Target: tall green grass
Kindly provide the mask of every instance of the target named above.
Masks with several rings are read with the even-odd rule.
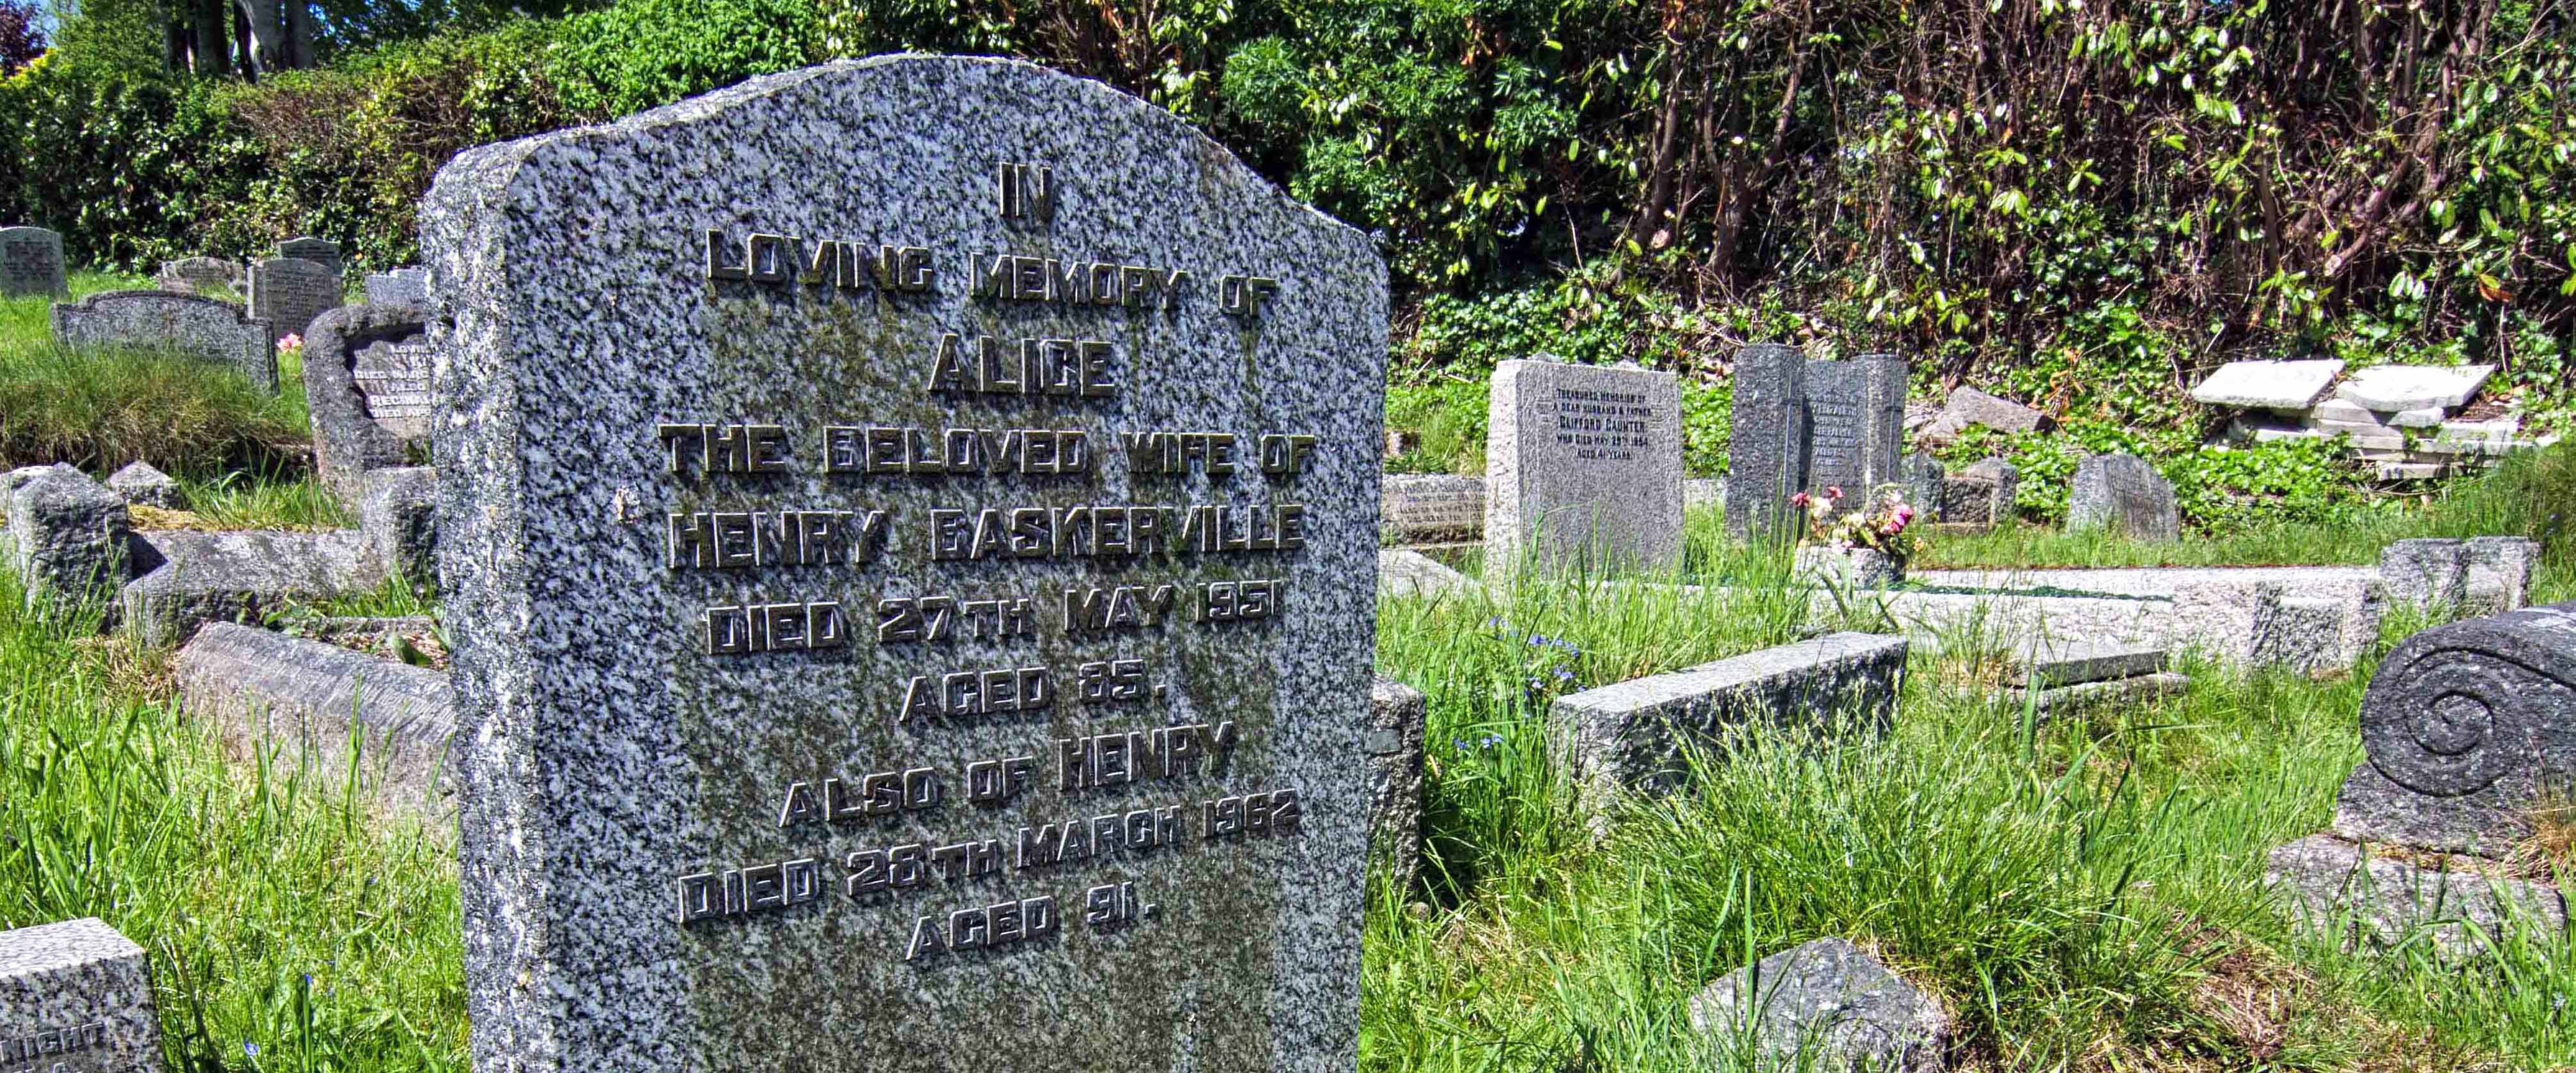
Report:
[[[2576,1060],[2576,1025],[2557,996],[2576,994],[2576,943],[2538,935],[2478,969],[2445,968],[2420,944],[2390,955],[2345,950],[2296,930],[2261,886],[2269,849],[2326,827],[2335,790],[2361,756],[2356,711],[2370,668],[2328,679],[2193,666],[2186,694],[2044,722],[1995,697],[1993,672],[1963,658],[1914,657],[1892,734],[1820,743],[1792,731],[1755,733],[1703,770],[1696,791],[1640,807],[1596,841],[1546,754],[1544,712],[1560,692],[1683,667],[1789,640],[1812,630],[1765,558],[1712,564],[1740,581],[1719,592],[1609,578],[1524,575],[1508,591],[1393,600],[1381,605],[1380,667],[1428,697],[1426,880],[1412,892],[1379,886],[1367,927],[1362,1068],[1373,1070],[1685,1070],[1750,1068],[1746,1056],[1689,1028],[1687,998],[1738,966],[1817,937],[1846,936],[1871,948],[1938,997],[1957,1019],[1967,1061],[1991,1069],[2545,1069]]]
[[[463,1073],[466,1068],[459,928],[452,831],[409,820],[372,826],[349,771],[304,767],[296,757],[237,755],[161,698],[156,657],[95,638],[96,618],[56,619],[24,613],[18,580],[0,574],[0,928],[99,916],[148,950],[171,1070],[256,1072],[397,1070]]]

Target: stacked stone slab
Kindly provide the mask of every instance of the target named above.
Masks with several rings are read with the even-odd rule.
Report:
[[[2449,950],[2471,947],[2458,926],[2465,923],[2501,937],[2517,919],[2545,938],[2565,928],[2565,902],[2553,887],[2514,879],[2495,863],[2533,832],[2534,810],[2562,803],[2570,772],[2576,772],[2576,603],[2532,607],[2430,629],[2409,638],[2381,662],[2362,701],[2361,725],[2367,756],[2338,794],[2332,837],[2318,836],[2285,846],[2272,855],[2272,878],[2290,889],[2303,911],[2315,918],[2356,917],[2369,940],[2391,943],[2430,923],[2445,922],[2435,940]],[[2419,851],[2400,861],[2364,851],[2377,842]]]
[[[159,1024],[144,949],[96,917],[0,931],[0,1069],[92,1073],[160,1073],[162,1062]]]
[[[58,295],[67,293],[67,280],[61,238],[58,233],[40,227],[16,226],[0,228],[0,297],[31,295]]]
[[[447,674],[361,653],[341,646],[239,624],[218,622],[205,626],[177,653],[172,666],[178,692],[192,712],[211,719],[235,743],[274,750],[286,766],[303,762],[305,771],[360,772],[366,792],[387,807],[431,811],[453,790],[445,759],[455,727],[452,692]]]
[[[1487,570],[1500,577],[1530,561],[1565,566],[1663,568],[1677,563],[1681,552],[1682,480],[1678,387],[1675,375],[1635,368],[1580,366],[1549,360],[1517,360],[1500,363],[1491,385],[1486,486],[1485,557]]]
[[[1725,513],[1729,530],[1740,537],[1794,535],[1797,525],[1789,500],[1796,493],[1838,487],[1851,496],[1902,478],[1899,466],[1907,382],[1906,362],[1890,355],[1867,355],[1846,361],[1809,361],[1795,348],[1765,344],[1741,350],[1735,365]]]
[[[1371,686],[1387,275],[1368,238],[1294,202],[1182,120],[1096,83],[1006,60],[904,56],[771,75],[616,123],[466,150],[442,169],[421,209],[421,242],[438,294],[439,550],[455,670],[466,989],[477,1065],[533,1073],[654,1073],[692,1065],[781,1073],[814,1064],[1020,1071],[1181,1065],[1210,1070],[1348,1071],[1357,1061],[1361,916],[1371,795]],[[791,512],[794,541],[753,551],[748,530]],[[994,430],[995,447],[949,446],[943,428]],[[1059,1004],[1139,1016],[1055,1016]]]
[[[1381,515],[1387,544],[1406,545],[1470,542],[1482,539],[1486,512],[1486,481],[1480,476],[1435,474],[1388,474],[1383,480]]]
[[[2255,442],[2345,437],[2356,458],[2374,464],[2382,480],[2409,480],[2444,476],[2506,452],[2549,442],[2521,440],[2519,419],[2510,416],[2468,421],[2459,414],[2496,370],[2490,364],[2453,367],[2382,365],[2354,371],[2339,384],[2333,382],[2345,366],[2340,360],[2288,362],[2248,361],[2227,364],[2193,390],[2195,399],[2206,404],[2250,411],[2229,423],[2229,437]]]
[[[1548,715],[1551,752],[1575,782],[1582,806],[1598,823],[1615,813],[1621,800],[1632,795],[1661,796],[1685,786],[1695,754],[1720,756],[1734,735],[1756,725],[1793,726],[1827,735],[1878,732],[1891,725],[1907,651],[1905,638],[1846,632],[1572,694],[1556,699]]]
[[[243,307],[199,295],[153,290],[125,290],[92,294],[75,303],[55,303],[51,310],[52,333],[57,342],[76,347],[116,347],[188,356],[234,370],[265,392],[276,392],[278,384],[272,325],[245,313]]]
[[[425,314],[418,306],[365,304],[332,309],[314,318],[305,337],[303,376],[311,416],[316,462],[323,482],[344,504],[355,507],[364,497],[368,472],[428,461],[431,427],[430,383],[433,359],[425,332]]]

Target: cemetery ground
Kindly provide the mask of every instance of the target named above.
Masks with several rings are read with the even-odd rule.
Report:
[[[1698,791],[1637,808],[1596,841],[1547,758],[1541,718],[1552,696],[1791,642],[1823,629],[1884,627],[1865,603],[1822,622],[1781,557],[1726,544],[1714,515],[1694,514],[1686,564],[1672,577],[1524,573],[1511,589],[1381,601],[1377,667],[1429,696],[1424,880],[1410,890],[1373,878],[1366,927],[1361,1053],[1366,1070],[1652,1070],[1744,1067],[1688,1028],[1686,998],[1746,962],[1820,936],[1850,936],[1938,997],[1959,1023],[1970,1069],[2549,1069],[2576,1062],[2576,945],[2562,935],[2516,935],[2464,966],[2417,940],[2388,951],[2353,950],[2293,928],[2261,883],[2267,849],[2323,827],[2338,785],[2362,754],[2354,717],[2377,655],[2425,622],[2395,614],[2379,647],[2349,674],[2245,673],[2193,663],[2186,693],[2052,720],[1993,698],[1994,666],[1971,635],[1915,646],[1891,735],[1826,743],[1765,731],[1705,768]],[[374,815],[351,770],[228,750],[170,699],[168,654],[97,636],[95,621],[25,612],[17,578],[0,577],[0,911],[9,924],[100,916],[152,952],[172,1069],[262,1071],[464,1070],[468,1064],[452,825]],[[2528,531],[2566,495],[2576,455],[2563,446],[2362,532],[2279,531],[2234,542],[2189,540],[2162,550],[2111,539],[2010,535],[1934,543],[1932,562],[2355,561],[2390,535]],[[2534,603],[2576,598],[2576,566],[2562,531],[2534,585]],[[292,521],[296,477],[249,483],[241,513]],[[2527,848],[2526,870],[2565,873],[2576,831],[2560,823]],[[1716,577],[1724,590],[1652,584]],[[342,613],[383,613],[394,592]]]

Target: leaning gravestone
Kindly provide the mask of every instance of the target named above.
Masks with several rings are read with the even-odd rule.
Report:
[[[1673,373],[1576,365],[1546,360],[1513,360],[1500,363],[1491,382],[1485,508],[1485,559],[1489,571],[1509,572],[1527,555],[1548,562],[1585,561],[1659,567],[1679,561],[1683,507],[1678,385]]]
[[[311,320],[343,303],[339,274],[315,261],[293,258],[274,258],[254,263],[249,270],[249,307],[251,316],[270,322],[274,341],[307,333]]]
[[[47,229],[27,226],[0,228],[0,297],[40,294],[53,295],[67,293],[65,262],[60,234]]]
[[[424,332],[424,314],[418,306],[368,304],[336,308],[314,319],[307,332],[303,354],[303,378],[312,419],[316,460],[323,481],[344,504],[356,506],[363,496],[367,471],[426,462],[432,425],[430,376],[433,356]]]
[[[2144,460],[2125,453],[2088,456],[2080,461],[2072,481],[2066,523],[2068,530],[2102,529],[2141,540],[2164,541],[2179,539],[2180,527],[2174,488]]]
[[[345,266],[340,245],[335,241],[308,236],[289,239],[277,243],[275,257],[308,261],[326,267],[336,282],[345,276]]]
[[[207,297],[156,290],[131,290],[95,293],[76,303],[54,303],[50,314],[54,340],[68,346],[112,346],[180,353],[237,370],[264,391],[277,391],[277,371],[270,324],[245,314],[242,307]]]
[[[608,125],[467,150],[440,173],[421,213],[425,258],[445,288],[436,320],[440,571],[455,657],[468,992],[477,1065],[526,1071],[801,1070],[816,1064],[935,1070],[1175,1069],[1348,1071],[1356,1061],[1361,905],[1372,772],[1369,699],[1387,306],[1385,271],[1366,237],[1292,201],[1181,120],[1099,84],[1009,60],[909,56],[846,62],[763,78]]]
[[[88,918],[0,931],[0,1068],[18,1073],[160,1073],[161,1063],[160,1030],[142,948],[100,919]]]
[[[2399,843],[2426,849],[2501,855],[2531,831],[2532,812],[2576,776],[2576,602],[2529,608],[2426,630],[2406,640],[2378,666],[2362,704],[2361,725],[2368,757],[2350,776],[2339,796],[2334,828],[2348,838]]]
[[[1871,354],[1845,361],[1809,361],[1790,346],[1763,345],[1745,348],[1736,359],[1731,417],[1729,480],[1726,487],[1726,519],[1730,532],[1742,537],[1781,532],[1789,525],[1791,495],[1840,488],[1852,502],[1877,485],[1901,481],[1900,459],[1907,366],[1903,358]]]

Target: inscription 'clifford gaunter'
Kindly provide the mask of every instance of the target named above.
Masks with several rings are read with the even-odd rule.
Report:
[[[441,426],[441,527],[457,622],[465,897],[477,1060],[530,1073],[806,1073],[817,1068],[1346,1070],[1356,1059],[1358,931],[1370,793],[1368,688],[1385,318],[1384,273],[1366,238],[1293,204],[1178,121],[1100,86],[1010,62],[906,57],[772,76],[672,112],[460,155],[424,205],[424,252],[455,317],[430,329],[443,360],[430,384]],[[1560,430],[1582,450],[1661,451],[1622,398],[1566,398]],[[1028,1016],[1000,988],[1061,1004],[1172,1011],[1127,1025]],[[387,404],[413,388],[388,362]]]

